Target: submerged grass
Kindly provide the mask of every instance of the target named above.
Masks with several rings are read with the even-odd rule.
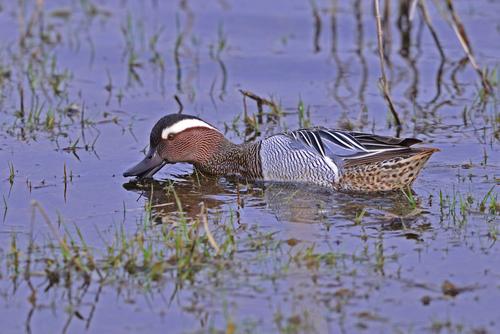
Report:
[[[63,46],[78,49],[84,39],[92,47],[92,40],[82,28],[90,29],[89,17],[99,17],[105,21],[110,13],[96,6],[82,3],[74,9],[76,13],[69,11],[65,8],[48,11],[43,1],[38,1],[32,5],[21,2],[9,8],[19,15],[17,23],[18,35],[16,40],[11,40],[7,51],[0,54],[0,85],[2,100],[4,96],[12,96],[5,108],[7,117],[3,118],[0,127],[5,133],[22,141],[37,140],[40,135],[54,141],[71,136],[79,121],[82,125],[94,127],[99,124],[117,121],[117,116],[107,111],[98,116],[84,117],[83,97],[80,89],[75,89],[75,74],[72,69],[60,55],[60,50]],[[79,10],[84,12],[83,18],[77,15]],[[66,19],[73,15],[72,20]]]
[[[490,223],[497,221],[498,209],[500,205],[497,199],[498,194],[494,191],[496,187],[493,185],[490,189],[482,198],[472,193],[465,193],[455,190],[448,194],[442,191],[439,192],[439,198],[440,218],[441,222],[448,221],[451,225],[460,228],[465,228],[471,215],[483,215],[488,225],[488,229],[495,231],[498,226],[498,222],[491,225]]]
[[[7,201],[5,197],[5,195],[2,195],[4,209],[3,207],[3,218],[2,220],[4,223],[7,216],[8,209],[8,205]]]
[[[135,276],[152,281],[160,281],[165,272],[174,272],[179,284],[193,279],[195,274],[205,266],[221,264],[230,259],[236,250],[235,245],[235,238],[231,229],[219,228],[216,234],[210,232],[207,213],[202,206],[200,215],[192,221],[182,218],[174,225],[164,224],[157,228],[152,220],[151,205],[147,204],[143,223],[134,235],[127,235],[122,225],[116,229],[112,240],[108,240],[100,249],[92,249],[76,224],[74,227],[77,239],[73,238],[64,222],[60,222],[65,234],[61,234],[38,202],[33,202],[33,216],[36,211],[40,213],[57,243],[50,242],[45,246],[36,244],[37,258],[44,258],[46,277],[50,282],[51,286],[59,282],[61,277],[72,275],[82,278],[87,285],[94,273],[101,279],[109,278],[113,282],[115,274]],[[28,252],[22,252],[18,249],[15,235],[13,235],[9,257],[13,259],[11,279],[17,279],[21,272],[19,267],[21,253],[24,257]],[[23,258],[21,262],[25,263],[28,258]],[[259,242],[259,247],[265,245]],[[101,254],[97,259],[95,254]],[[28,271],[25,276],[31,276]],[[49,254],[44,250],[50,250]]]
[[[33,235],[27,246],[19,246],[17,234],[12,234],[10,247],[6,254],[5,271],[6,277],[15,288],[24,282],[31,287],[30,303],[36,308],[43,303],[44,295],[50,291],[54,294],[62,293],[63,300],[72,315],[85,320],[92,319],[92,311],[86,312],[86,306],[89,302],[84,293],[78,299],[74,295],[75,291],[87,291],[92,286],[92,290],[115,289],[147,294],[156,289],[173,289],[171,299],[186,288],[204,289],[217,283],[218,277],[233,276],[244,286],[248,284],[254,289],[259,289],[259,285],[271,283],[283,278],[296,268],[304,268],[314,279],[333,270],[339,274],[363,263],[372,264],[376,271],[383,275],[387,262],[391,263],[397,259],[392,255],[388,257],[381,236],[373,244],[373,254],[367,248],[359,252],[347,253],[337,250],[318,250],[315,244],[280,238],[277,232],[261,232],[257,225],[248,226],[234,221],[236,214],[230,214],[222,220],[207,211],[203,202],[197,216],[191,219],[180,213],[174,224],[164,223],[156,225],[154,206],[147,200],[143,222],[137,225],[136,233],[127,232],[123,224],[117,224],[111,238],[102,235],[102,244],[97,246],[94,240],[89,239],[76,223],[70,228],[62,218],[55,225],[39,202],[32,202],[33,218],[32,226],[35,226],[35,213],[40,215],[51,233],[46,242],[39,242]],[[283,315],[284,319],[277,315],[276,327],[285,331],[302,328],[310,322],[304,314],[292,314],[288,316]],[[260,283],[246,283],[248,273],[253,271]],[[242,328],[242,324],[232,320],[228,317],[228,327]],[[344,293],[340,292],[329,298],[343,299]],[[182,210],[183,205],[173,191],[172,193]],[[217,286],[210,294],[216,294]]]
[[[13,182],[14,184],[15,174],[15,170],[14,166],[12,162],[10,162],[8,163],[9,169],[9,175],[8,180],[12,188]]]
[[[401,189],[402,192],[407,200],[409,205],[411,209],[415,209],[417,206],[417,202],[414,196],[413,197],[413,192],[411,188],[408,186],[406,190],[405,189]]]

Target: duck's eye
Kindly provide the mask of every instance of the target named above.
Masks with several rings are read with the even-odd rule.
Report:
[[[167,137],[167,140],[173,140],[174,139],[174,135],[173,134],[169,134]]]

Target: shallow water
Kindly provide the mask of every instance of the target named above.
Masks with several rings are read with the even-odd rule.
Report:
[[[0,134],[0,294],[0,332],[163,332],[441,332],[498,331],[499,276],[498,213],[499,153],[498,70],[499,2],[486,1],[454,1],[480,67],[488,70],[494,93],[481,104],[481,80],[469,64],[458,64],[465,55],[450,25],[431,2],[426,4],[445,55],[442,59],[418,9],[409,33],[398,27],[399,4],[391,1],[387,69],[394,99],[403,123],[401,136],[414,136],[442,151],[435,153],[413,186],[414,203],[402,193],[367,195],[342,194],[306,185],[256,183],[196,176],[189,165],[166,166],[151,183],[137,183],[122,177],[122,172],[141,158],[152,126],[160,116],[179,109],[172,95],[179,95],[186,113],[197,115],[217,126],[237,143],[255,135],[243,121],[245,110],[250,117],[258,112],[254,101],[242,97],[239,88],[276,101],[283,113],[278,117],[262,117],[258,137],[309,124],[395,135],[396,131],[377,83],[380,73],[374,16],[370,4],[362,2],[292,1],[215,2],[105,1],[52,1],[42,4],[0,1]],[[66,238],[73,255],[66,259],[57,237]],[[95,263],[80,268],[87,247],[92,250]],[[218,255],[207,238],[210,233],[220,248]],[[202,205],[207,211],[208,232],[203,226]],[[51,223],[47,225],[41,212],[46,212]],[[33,210],[33,200],[43,208]],[[305,117],[299,117],[302,102]]]

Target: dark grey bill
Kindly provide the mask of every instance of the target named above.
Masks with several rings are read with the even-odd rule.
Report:
[[[166,163],[158,154],[155,149],[151,148],[146,156],[143,160],[133,167],[124,172],[123,175],[125,177],[137,176],[139,178],[150,178],[163,167]]]

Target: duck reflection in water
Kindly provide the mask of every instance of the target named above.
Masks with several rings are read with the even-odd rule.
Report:
[[[173,176],[169,179],[160,181],[150,179],[146,180],[135,180],[128,182],[123,185],[126,190],[136,192],[151,205],[153,220],[157,223],[168,223],[176,220],[181,212],[190,219],[196,218],[200,213],[202,202],[209,214],[215,214],[235,212],[237,218],[239,218],[243,208],[247,217],[260,216],[264,214],[271,214],[277,222],[286,223],[332,223],[342,225],[353,224],[357,215],[364,211],[370,217],[369,222],[379,225],[390,225],[394,228],[393,222],[406,218],[413,218],[419,215],[422,211],[418,203],[414,206],[410,205],[406,195],[402,192],[363,195],[334,192],[324,188],[308,184],[286,183],[253,182],[249,183],[237,178],[221,178],[205,176],[193,171],[193,173]]]

